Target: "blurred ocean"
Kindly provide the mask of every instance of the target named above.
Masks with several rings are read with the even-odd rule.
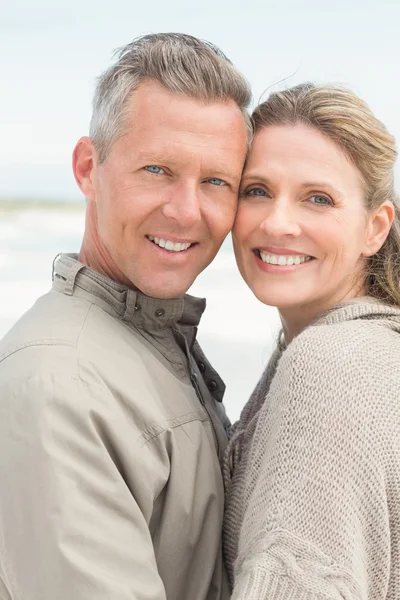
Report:
[[[238,418],[240,411],[250,394],[270,356],[279,326],[279,321],[276,310],[263,305],[257,301],[242,280],[236,268],[230,238],[228,238],[214,261],[198,278],[189,293],[207,298],[207,309],[203,317],[199,331],[199,339],[207,355],[224,379],[227,386],[225,402],[231,420]],[[37,297],[49,290],[51,286],[52,261],[59,252],[78,252],[84,225],[84,210],[41,210],[34,211],[17,211],[0,215],[0,338],[33,303]]]

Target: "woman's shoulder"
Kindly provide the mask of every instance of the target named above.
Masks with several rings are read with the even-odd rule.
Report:
[[[395,309],[380,313],[378,309],[358,313],[353,310],[353,314],[346,314],[347,304],[330,312],[303,330],[288,346],[285,353],[287,358],[307,361],[312,360],[323,355],[329,358],[330,363],[338,360],[342,365],[344,357],[352,364],[368,363],[372,361],[376,365],[382,360],[398,363],[400,358],[400,311]]]
[[[288,396],[295,399],[296,405],[315,401],[316,411],[343,410],[344,414],[356,416],[363,419],[380,412],[382,416],[394,409],[400,420],[400,413],[398,407],[398,390],[400,386],[400,375],[398,367],[400,363],[400,327],[391,325],[390,319],[369,317],[340,320],[321,321],[308,327],[291,342],[283,353],[277,372],[277,383],[289,390]]]

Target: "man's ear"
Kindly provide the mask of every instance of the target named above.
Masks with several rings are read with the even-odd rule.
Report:
[[[89,137],[85,136],[78,141],[74,149],[72,163],[75,179],[80,189],[86,198],[96,200],[94,181],[94,176],[97,164],[97,154],[92,141]]]
[[[385,201],[376,209],[369,214],[368,218],[368,222],[365,239],[364,249],[362,255],[368,257],[374,255],[383,245],[388,235],[395,216],[395,211],[393,205],[390,201]]]

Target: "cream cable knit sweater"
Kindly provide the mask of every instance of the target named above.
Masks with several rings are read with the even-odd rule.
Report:
[[[243,412],[229,448],[225,468],[227,503],[224,531],[224,550],[233,590],[233,600],[400,600],[400,309],[385,306],[368,298],[361,298],[335,307],[306,329],[287,346],[276,351],[253,395]]]

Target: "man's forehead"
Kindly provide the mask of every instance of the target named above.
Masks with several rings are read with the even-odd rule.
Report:
[[[163,157],[172,161],[197,157],[204,160],[218,156],[220,160],[228,163],[232,160],[232,156],[239,153],[243,145],[239,140],[231,140],[230,143],[225,139],[218,136],[206,136],[199,138],[196,136],[176,135],[171,131],[171,135],[159,136],[144,135],[139,138],[133,135],[126,139],[127,143],[136,149],[136,154],[139,158],[152,156],[159,157]]]
[[[130,96],[125,107],[125,118],[127,126],[140,132],[152,129],[167,129],[176,130],[177,134],[198,136],[202,134],[205,136],[211,132],[220,132],[222,137],[229,137],[227,128],[243,132],[246,128],[244,115],[236,103],[232,100],[217,100],[209,102],[205,102],[196,98],[172,92],[157,82],[148,81],[141,84],[137,90]]]
[[[195,146],[169,143],[167,146],[161,143],[158,148],[153,145],[147,149],[142,147],[138,151],[136,155],[138,162],[149,164],[163,165],[173,167],[185,167],[191,164],[206,169],[211,167],[218,172],[227,176],[236,176],[238,166],[241,166],[241,158],[237,147],[236,151],[231,147],[229,153],[223,152],[219,152],[214,148],[211,152],[211,146]]]

